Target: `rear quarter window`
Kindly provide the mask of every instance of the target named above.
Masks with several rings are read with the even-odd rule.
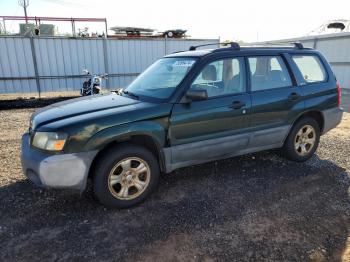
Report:
[[[322,63],[318,57],[314,55],[292,55],[292,58],[296,64],[300,71],[306,83],[309,83],[322,82],[326,80],[326,72]]]

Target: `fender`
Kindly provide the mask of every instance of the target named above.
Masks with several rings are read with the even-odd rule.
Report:
[[[157,148],[160,162],[160,167],[163,169],[165,158],[163,149],[166,144],[168,125],[168,118],[167,117],[154,120],[142,121],[115,126],[102,130],[98,132],[88,140],[84,147],[84,151],[99,151],[101,150],[111,143],[116,142],[127,141],[133,136],[141,135],[149,137],[153,141]]]
[[[166,143],[167,125],[167,117],[162,119],[152,120],[146,121],[142,121],[131,123],[110,127],[102,130],[93,135],[86,143],[84,147],[84,151],[96,150],[100,150],[112,142],[117,141],[122,141],[126,140],[132,136],[141,135],[149,136],[156,144],[159,148],[164,147]]]

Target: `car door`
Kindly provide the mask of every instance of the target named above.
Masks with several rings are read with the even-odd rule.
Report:
[[[253,131],[249,146],[251,148],[278,147],[282,145],[290,129],[291,124],[296,117],[304,108],[304,102],[301,90],[287,66],[286,59],[281,55],[270,55],[268,56],[254,56],[248,57],[250,88],[252,101],[251,116],[251,127]]]
[[[226,155],[243,148],[247,146],[250,137],[243,131],[249,127],[249,118],[251,103],[250,95],[246,91],[246,85],[245,66],[244,59],[239,57],[233,57],[212,61],[203,66],[199,73],[188,89],[205,89],[208,95],[207,99],[200,101],[194,101],[187,103],[179,103],[174,105],[170,119],[169,138],[171,146],[172,160],[173,164],[187,162],[192,164],[203,162]]]

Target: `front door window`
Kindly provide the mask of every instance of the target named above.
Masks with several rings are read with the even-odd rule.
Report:
[[[209,98],[227,95],[237,94],[245,92],[245,82],[243,62],[242,58],[229,58],[227,59],[223,59],[212,62],[204,67],[191,86],[191,89],[206,89]]]

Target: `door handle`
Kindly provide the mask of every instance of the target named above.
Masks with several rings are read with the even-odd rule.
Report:
[[[295,92],[294,92],[292,93],[288,96],[288,98],[289,100],[294,101],[298,100],[299,99],[301,95]]]
[[[241,101],[235,101],[231,104],[230,108],[236,109],[240,109],[246,105],[246,103]]]

